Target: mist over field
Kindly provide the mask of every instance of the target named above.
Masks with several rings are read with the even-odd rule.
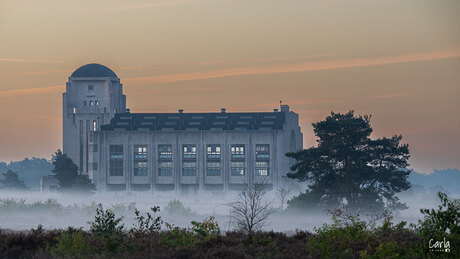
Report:
[[[98,193],[94,195],[81,195],[54,193],[42,193],[34,191],[17,192],[11,191],[1,191],[0,196],[0,228],[14,230],[29,230],[37,227],[40,223],[46,229],[65,229],[70,227],[89,229],[88,222],[94,220],[97,204],[101,203],[105,209],[112,209],[118,218],[123,216],[123,222],[126,228],[132,228],[134,221],[134,207],[144,213],[154,206],[160,206],[160,212],[156,214],[166,222],[181,227],[190,227],[192,220],[200,221],[211,216],[215,217],[223,232],[235,229],[231,219],[227,203],[236,201],[238,192],[219,193],[207,192],[200,192],[196,195],[182,196],[173,192],[153,192],[144,193],[140,192]],[[331,222],[331,215],[326,212],[307,212],[297,213],[286,210],[282,212],[278,209],[281,204],[274,191],[268,191],[265,199],[272,202],[272,207],[277,210],[268,219],[263,229],[283,232],[289,234],[294,234],[296,230],[306,230],[311,231],[315,228]],[[393,214],[395,222],[403,220],[409,223],[415,223],[422,218],[420,208],[435,208],[439,203],[435,189],[425,190],[412,188],[398,196],[409,208]],[[168,209],[168,202],[179,199],[186,209]],[[360,215],[361,219],[368,220],[370,215]],[[451,194],[450,198],[459,198],[459,194]],[[294,191],[289,196],[298,195]]]

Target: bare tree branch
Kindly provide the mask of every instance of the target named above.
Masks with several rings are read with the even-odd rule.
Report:
[[[266,192],[264,189],[264,182],[260,183],[246,184],[241,191],[238,197],[238,201],[226,204],[230,209],[231,217],[235,220],[237,228],[246,232],[251,233],[261,229],[263,225],[266,220],[274,211],[271,207],[272,201],[265,200],[265,196]]]

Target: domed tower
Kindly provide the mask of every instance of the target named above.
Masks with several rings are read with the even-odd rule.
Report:
[[[88,132],[100,130],[100,125],[109,123],[115,113],[121,113],[126,112],[126,97],[123,93],[122,86],[118,77],[112,70],[105,66],[98,64],[87,64],[74,71],[69,78],[66,84],[66,91],[63,95],[63,152],[69,156],[79,167],[80,171],[86,175],[88,172]]]

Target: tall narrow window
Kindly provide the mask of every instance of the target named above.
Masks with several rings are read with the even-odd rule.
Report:
[[[92,126],[92,130],[95,131],[97,131],[97,124],[96,120],[93,120]]]
[[[197,168],[196,163],[196,154],[197,152],[196,145],[183,145],[183,160],[182,164],[183,168],[183,175],[186,176],[195,176]]]
[[[206,165],[206,174],[209,176],[220,176],[221,174],[221,149],[220,145],[207,145],[206,150],[206,160],[207,158]]]
[[[99,106],[99,103],[97,99],[95,102],[95,106]]]
[[[270,154],[270,148],[268,144],[260,144],[256,145],[256,170],[255,172],[257,176],[268,176],[269,174]]]
[[[123,162],[124,158],[123,151],[123,145],[110,145],[109,148],[109,172],[110,176],[123,176]]]
[[[93,106],[93,101],[91,99],[89,102],[89,106]]]
[[[148,174],[148,159],[147,146],[145,145],[135,145],[134,148],[134,176],[147,176]]]
[[[85,99],[83,102],[85,107],[86,105],[87,107],[87,101]]]
[[[89,153],[88,149],[90,133],[91,126],[90,123],[91,122],[90,120],[86,120],[86,130],[85,134],[86,138],[85,147],[86,147],[85,158],[86,161],[85,166],[85,171],[88,172],[89,164]]]
[[[85,121],[81,120],[79,122],[79,168],[80,172],[83,172],[83,161],[84,149],[83,151],[84,143],[84,122]]]
[[[230,149],[231,153],[231,175],[236,176],[243,176],[245,173],[245,146],[241,144],[242,145],[231,145]]]
[[[173,157],[172,149],[172,145],[159,145],[158,148],[158,176],[172,176],[173,169],[172,164],[172,155]]]

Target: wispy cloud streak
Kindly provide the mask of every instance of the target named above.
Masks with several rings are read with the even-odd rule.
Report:
[[[38,71],[20,72],[4,74],[0,74],[0,78],[5,77],[21,76],[36,75],[42,75],[55,74],[64,73],[68,73],[73,72],[70,70],[50,70],[46,71]]]
[[[9,58],[1,58],[0,56],[0,62],[5,62],[22,63],[42,63],[57,64],[62,63],[64,62],[49,60],[44,60],[40,59],[36,60],[32,59],[27,59]]]
[[[239,68],[233,68],[210,71],[195,72],[152,76],[139,77],[123,79],[125,85],[147,85],[186,81],[228,77],[234,76],[272,74],[318,71],[359,67],[365,67],[415,62],[456,58],[460,58],[460,49],[454,49],[454,50],[420,53],[364,59],[339,59],[320,61],[305,62],[294,64],[286,64],[271,66],[262,66]],[[65,86],[51,86],[49,87],[9,90],[0,92],[0,97],[6,97],[23,95],[64,92]],[[341,100],[324,99],[319,100],[299,100],[297,104],[305,104],[322,102],[336,102]],[[407,95],[406,93],[395,94],[378,96],[374,97],[378,99],[400,97]],[[64,70],[55,70],[57,71],[24,72],[31,74],[43,74],[69,72]],[[261,104],[260,107],[271,107],[276,104]],[[217,90],[214,88],[210,89],[196,89],[197,91],[210,90]],[[161,91],[161,93],[166,93],[170,91]],[[134,93],[139,93],[139,90]]]
[[[323,98],[325,99],[319,98],[321,99],[311,99],[293,100],[289,100],[289,104],[292,105],[304,105],[315,104],[334,103],[343,101],[342,99],[332,98]],[[271,103],[267,103],[251,105],[254,107],[261,108],[266,108],[277,107],[279,104],[279,102],[273,102]]]
[[[407,63],[435,60],[458,58],[460,57],[460,49],[441,51],[432,52],[408,54],[402,55],[388,56],[373,58],[361,58],[339,59],[320,61],[305,62],[294,64],[286,64],[270,66],[262,66],[239,68],[234,68],[209,71],[163,75],[128,78],[123,81],[133,85],[139,85],[156,84],[185,81],[208,79],[225,77],[249,75],[273,74],[303,72],[329,70],[360,67],[367,67],[385,65]]]
[[[37,88],[17,89],[13,90],[9,90],[0,92],[0,97],[6,98],[15,96],[30,95],[40,94],[55,93],[63,92],[65,88],[62,84],[57,86],[53,86]]]
[[[133,10],[140,10],[148,8],[159,8],[166,7],[179,6],[195,4],[199,4],[211,2],[216,2],[223,1],[225,0],[166,0],[160,1],[156,0],[138,4],[130,4],[118,6],[107,7],[104,9],[98,9],[97,12],[119,12]]]

